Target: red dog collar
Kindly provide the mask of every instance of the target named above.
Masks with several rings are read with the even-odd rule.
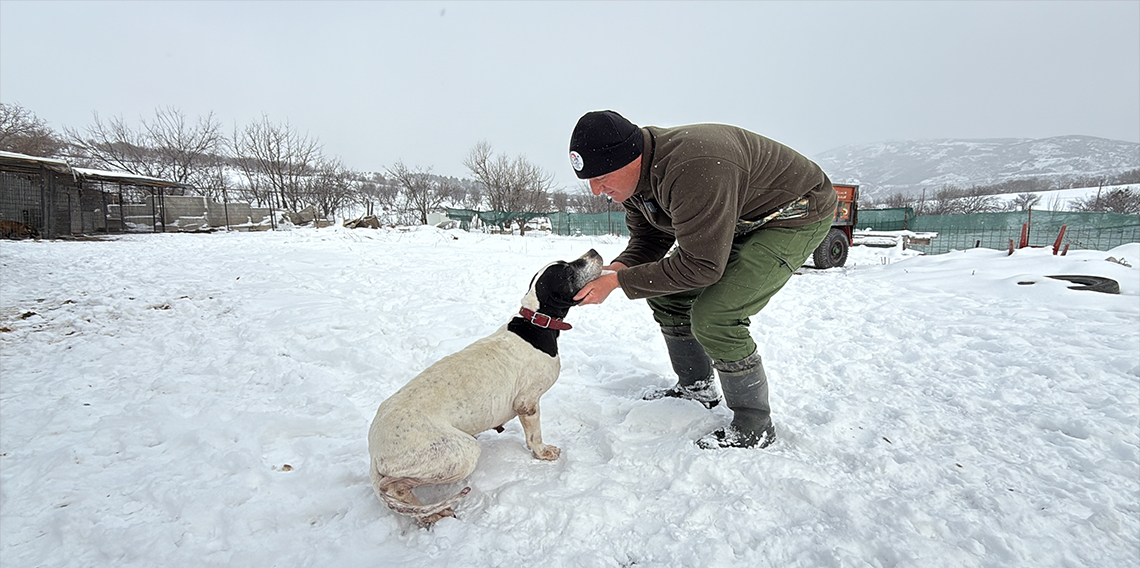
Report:
[[[572,325],[565,323],[562,319],[553,318],[544,314],[538,313],[524,307],[520,309],[520,315],[532,324],[539,327],[558,330],[567,330],[572,329]]]

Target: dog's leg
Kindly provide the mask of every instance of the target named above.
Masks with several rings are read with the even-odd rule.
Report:
[[[548,461],[556,460],[560,454],[560,449],[554,446],[544,444],[542,440],[539,409],[537,400],[532,403],[517,403],[514,409],[523,428],[527,447],[531,449],[535,458]]]

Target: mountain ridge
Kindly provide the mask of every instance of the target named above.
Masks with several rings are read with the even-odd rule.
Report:
[[[895,140],[867,144],[842,146],[813,157],[834,182],[858,183],[864,196],[879,200],[893,194],[916,195],[924,190],[935,191],[945,186],[964,188],[1020,179],[1041,178],[1052,179],[1059,188],[1072,180],[1097,176],[1111,177],[1140,167],[1140,143],[1136,143],[1082,135],[1068,135],[1040,139],[1006,138]]]

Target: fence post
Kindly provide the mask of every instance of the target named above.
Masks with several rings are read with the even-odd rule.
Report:
[[[1029,236],[1031,231],[1032,215],[1033,212],[1032,205],[1030,205],[1027,210],[1028,214],[1027,221],[1025,225],[1024,234],[1024,243],[1022,246],[1023,248],[1029,246]]]
[[[154,187],[151,189],[152,205],[152,232],[157,232],[157,209],[158,197],[155,193]]]
[[[223,204],[227,231],[231,230],[231,226],[229,214],[228,209],[228,199],[227,192],[225,187],[222,188],[223,198]]]

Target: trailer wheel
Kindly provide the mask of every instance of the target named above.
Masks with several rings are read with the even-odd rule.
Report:
[[[849,244],[847,237],[841,229],[832,228],[814,252],[813,257],[814,266],[819,269],[824,269],[844,266],[848,256]]]

